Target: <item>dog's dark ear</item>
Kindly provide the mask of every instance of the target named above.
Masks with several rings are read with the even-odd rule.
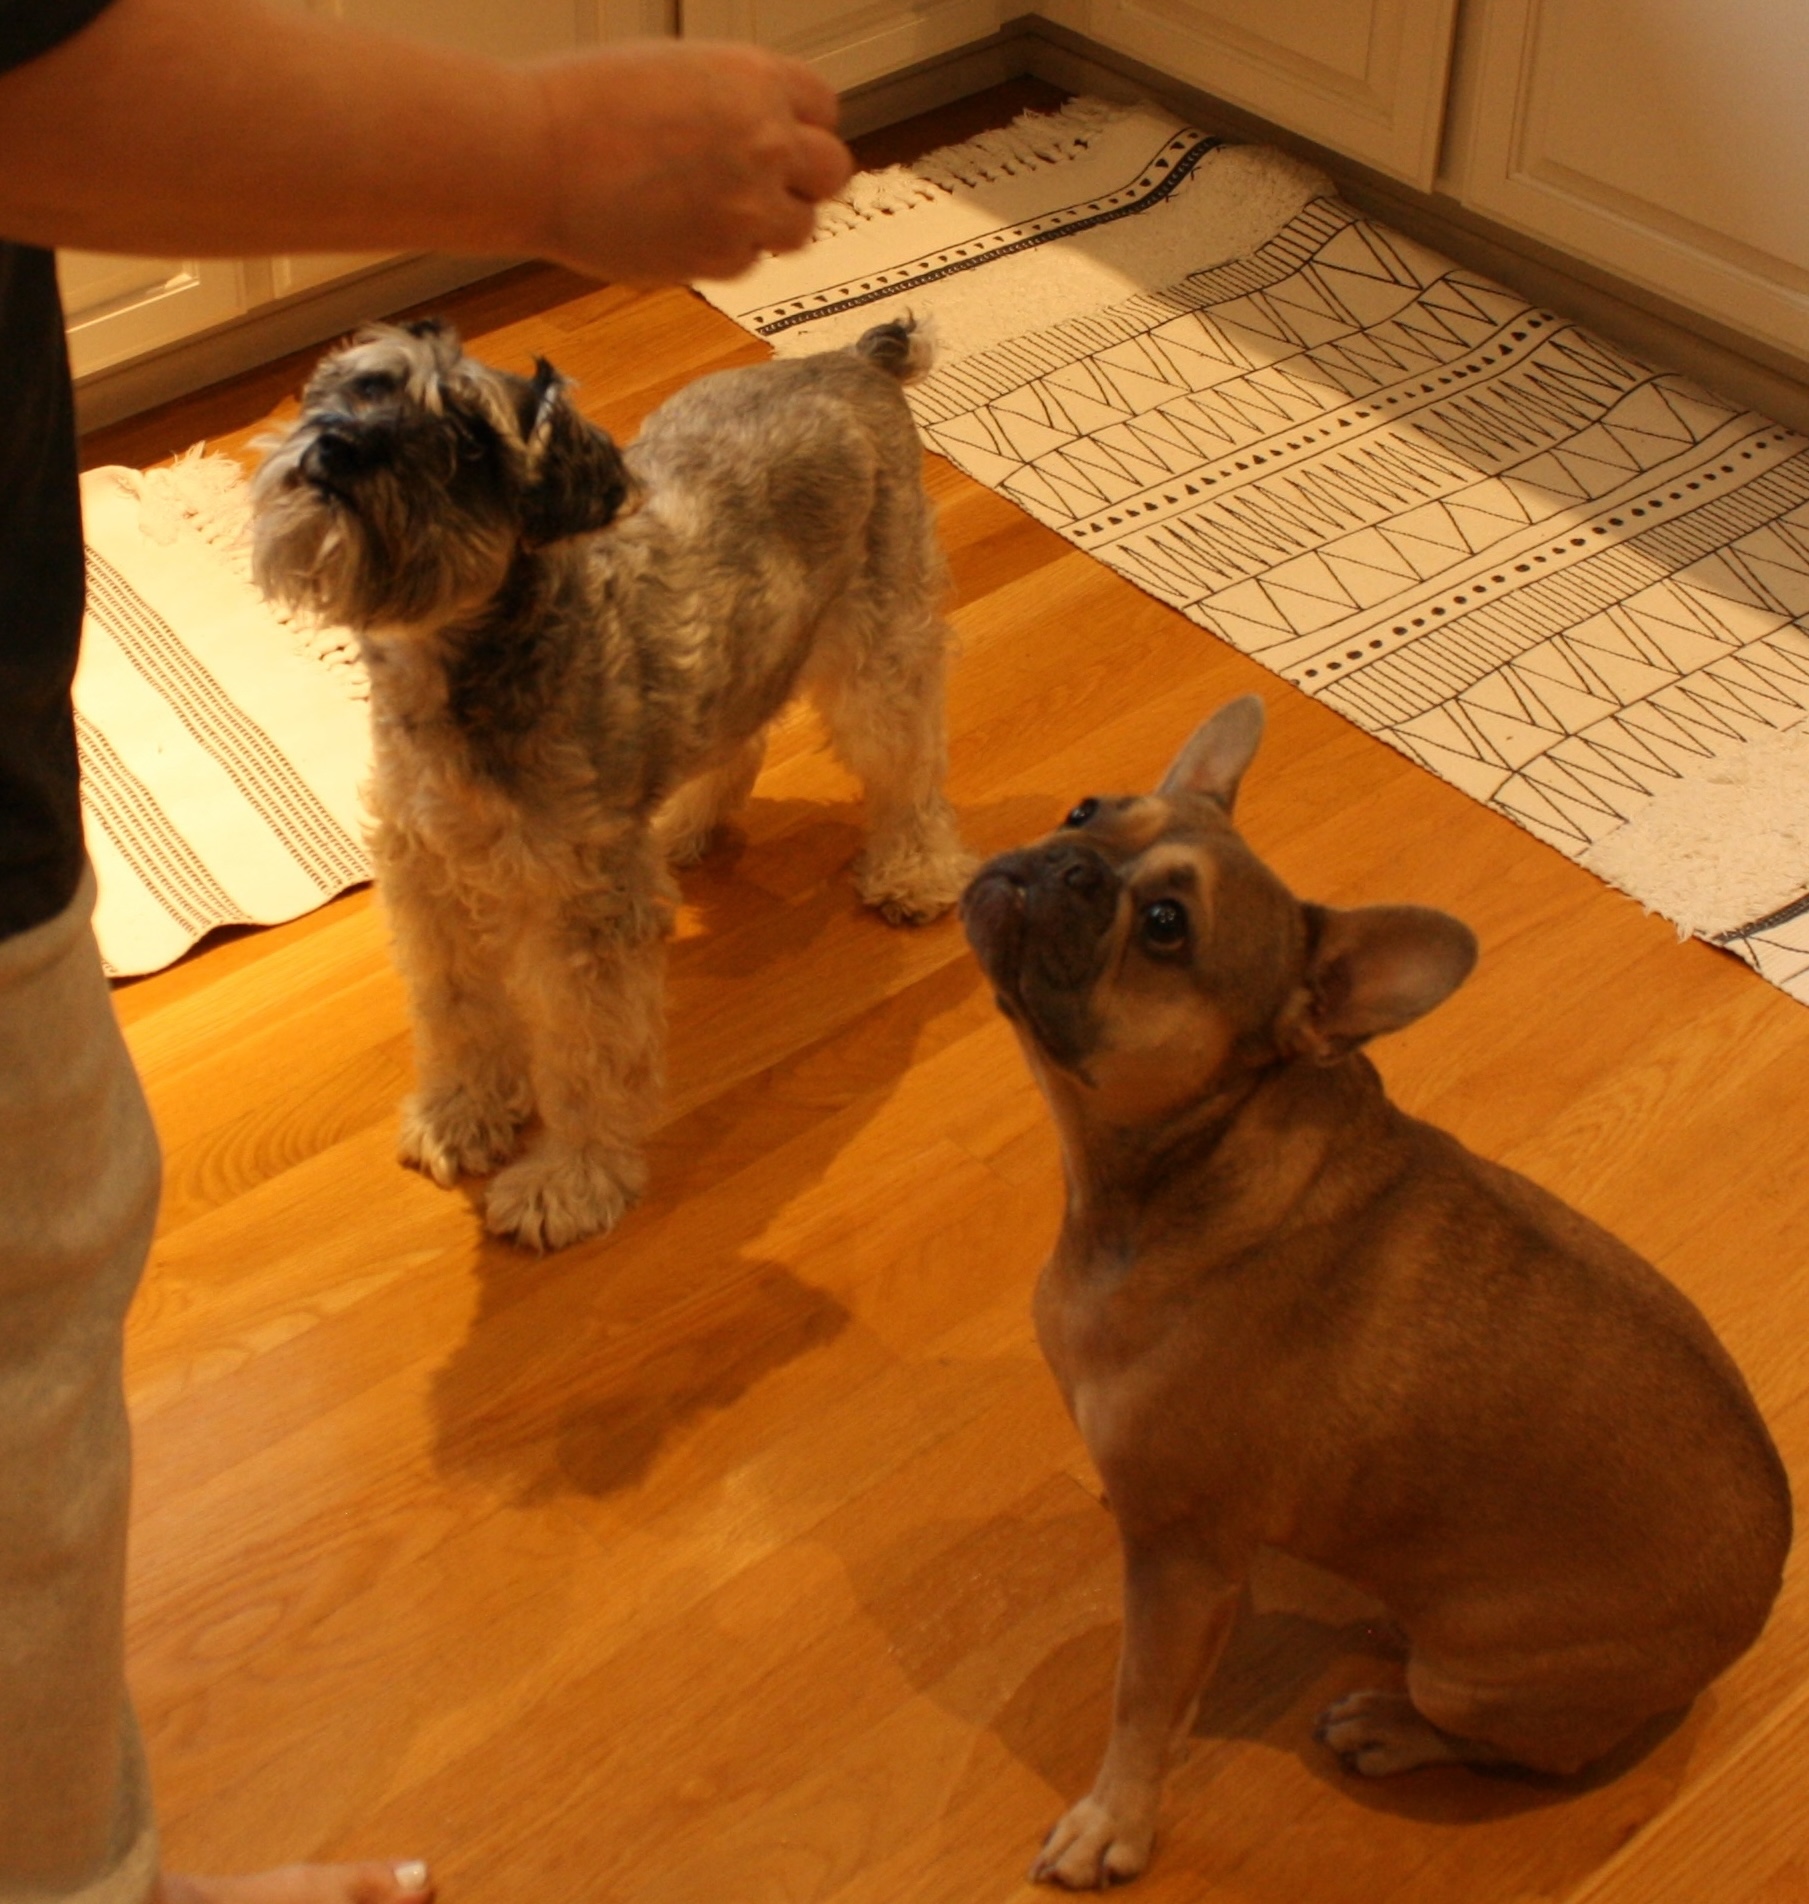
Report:
[[[455,327],[443,318],[430,317],[411,321],[402,327],[406,334],[430,348],[436,370],[442,375],[452,372],[459,362],[462,352],[461,338]]]
[[[621,454],[610,436],[582,416],[570,399],[569,386],[543,357],[536,360],[536,375],[528,393],[533,412],[523,431],[528,476],[522,500],[522,534],[530,548],[606,527],[621,509],[629,487]]]
[[[1165,799],[1184,794],[1202,794],[1215,799],[1228,814],[1232,811],[1241,780],[1260,743],[1266,723],[1262,699],[1252,693],[1226,704],[1195,731],[1169,768],[1156,792]]]
[[[1411,906],[1384,906],[1338,910],[1308,904],[1303,908],[1309,937],[1309,955],[1303,991],[1284,1015],[1281,1041],[1290,1054],[1321,1063],[1334,1063],[1372,1037],[1404,1027],[1437,1006],[1464,981],[1477,961],[1477,943],[1471,930],[1457,919],[1433,909]]]

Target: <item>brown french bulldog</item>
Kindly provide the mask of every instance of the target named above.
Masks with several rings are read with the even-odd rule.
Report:
[[[1260,700],[1233,701],[1196,732],[1152,796],[1084,799],[1051,837],[987,863],[964,898],[966,930],[1056,1118],[1068,1184],[1064,1223],[1034,1300],[1041,1344],[1104,1483],[1124,1549],[1125,1621],[1111,1739],[1093,1789],[1054,1826],[1032,1875],[1079,1889],[1133,1878],[1149,1858],[1162,1775],[1226,1643],[1254,1555],[1266,1544],[1333,1571],[1380,1597],[1409,1642],[1405,1690],[1358,1691],[1321,1715],[1319,1734],[1352,1770],[1373,1776],[1450,1760],[1573,1774],[1693,1697],[1753,1642],[1773,1605],[1792,1531],[1788,1478],[1741,1375],[1696,1308],[1630,1249],[1538,1187],[1395,1108],[1360,1046],[1434,1008],[1470,973],[1474,936],[1453,917],[1408,905],[1337,911],[1296,900],[1232,827],[1233,798],[1263,731]]]

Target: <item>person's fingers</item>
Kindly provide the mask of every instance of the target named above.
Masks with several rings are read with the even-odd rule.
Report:
[[[410,1904],[422,1904],[432,1896],[433,1888],[427,1867],[423,1862],[410,1860],[394,1865],[371,1863],[327,1868],[324,1874],[342,1885],[346,1904],[398,1904],[401,1899]]]
[[[776,75],[784,89],[795,116],[809,125],[833,131],[840,121],[840,100],[834,89],[809,67],[794,59],[780,58],[775,60]]]
[[[811,202],[830,197],[845,185],[855,169],[853,156],[839,138],[814,126],[804,126],[799,129],[790,166],[784,182],[789,191]]]
[[[799,249],[809,242],[815,227],[814,205],[799,198],[787,198],[775,213],[764,240],[764,249],[774,252],[785,252]]]
[[[729,281],[739,278],[753,267],[765,253],[766,247],[745,242],[737,242],[717,247],[695,275],[707,281]]]
[[[426,1863],[407,1859],[399,1863],[297,1864],[254,1873],[219,1877],[159,1873],[149,1904],[431,1904],[435,1888]]]

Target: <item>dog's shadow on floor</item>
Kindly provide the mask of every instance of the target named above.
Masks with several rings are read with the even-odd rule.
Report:
[[[1116,1533],[1106,1509],[1079,1486],[1063,1482],[994,1520],[933,1531],[916,1527],[895,1552],[849,1557],[862,1608],[887,1632],[888,1650],[922,1692],[995,1738],[1036,1777],[1067,1798],[1080,1797],[1092,1781],[1108,1736],[1121,1627]],[[1682,1782],[1714,1696],[1645,1729],[1604,1762],[1575,1780],[1444,1765],[1376,1780],[1349,1772],[1313,1732],[1323,1708],[1357,1688],[1400,1686],[1404,1678],[1405,1642],[1376,1602],[1331,1576],[1275,1553],[1264,1553],[1225,1654],[1201,1702],[1184,1759],[1174,1770],[1169,1813],[1185,1815],[1197,1786],[1207,1807],[1232,1801],[1240,1777],[1265,1778],[1259,1758],[1248,1772],[1224,1768],[1223,1747],[1253,1745],[1294,1757],[1317,1784],[1364,1808],[1440,1826],[1480,1825],[1575,1801],[1633,1770],[1655,1795],[1642,1802],[1654,1809]],[[999,1703],[998,1674],[961,1671],[964,1646],[981,1656],[1008,1658],[1016,1651],[1007,1623],[1029,1610],[1051,1633],[1034,1662]],[[981,1752],[966,1776],[957,1776],[946,1810],[987,1803],[995,1777]],[[958,1606],[923,1585],[930,1573],[964,1582]]]
[[[754,817],[754,841],[733,837],[703,865],[680,876],[692,928],[672,944],[669,975],[672,1113],[649,1142],[650,1189],[613,1234],[542,1258],[486,1237],[474,1252],[479,1301],[465,1337],[433,1381],[435,1461],[445,1475],[481,1481],[523,1506],[565,1493],[600,1498],[645,1483],[675,1436],[738,1402],[769,1375],[835,1341],[851,1321],[844,1303],[756,1251],[773,1218],[820,1178],[936,1039],[936,1023],[975,1013],[984,985],[952,917],[923,928],[891,928],[857,902],[846,868],[860,842],[856,810],[770,801]],[[1046,802],[1018,800],[987,809],[973,828],[980,837],[1040,822]],[[483,1183],[462,1187],[481,1230]]]

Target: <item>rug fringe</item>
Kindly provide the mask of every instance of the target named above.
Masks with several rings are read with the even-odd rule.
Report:
[[[1101,131],[1138,109],[1132,106],[1093,98],[1075,98],[1053,112],[1025,111],[1006,127],[984,132],[968,141],[942,148],[909,165],[856,174],[842,193],[818,206],[817,237],[835,237],[866,223],[948,197],[955,192],[1073,160],[1083,153]]]
[[[1809,723],[1800,722],[1769,735],[1753,738],[1654,795],[1647,805],[1580,855],[1580,864],[1674,926],[1680,938],[1698,937],[1715,944],[1738,935],[1742,927],[1798,900],[1809,886],[1809,815],[1800,796],[1809,779]]]
[[[120,485],[139,500],[139,531],[155,545],[169,547],[186,527],[210,545],[225,565],[249,586],[253,585],[251,554],[251,498],[245,472],[232,457],[210,452],[202,441],[166,465],[143,471],[120,470]],[[354,638],[348,631],[318,623],[305,615],[266,600],[265,605],[272,618],[292,636],[299,652],[327,667],[350,697],[362,701],[369,699],[368,678]]]

